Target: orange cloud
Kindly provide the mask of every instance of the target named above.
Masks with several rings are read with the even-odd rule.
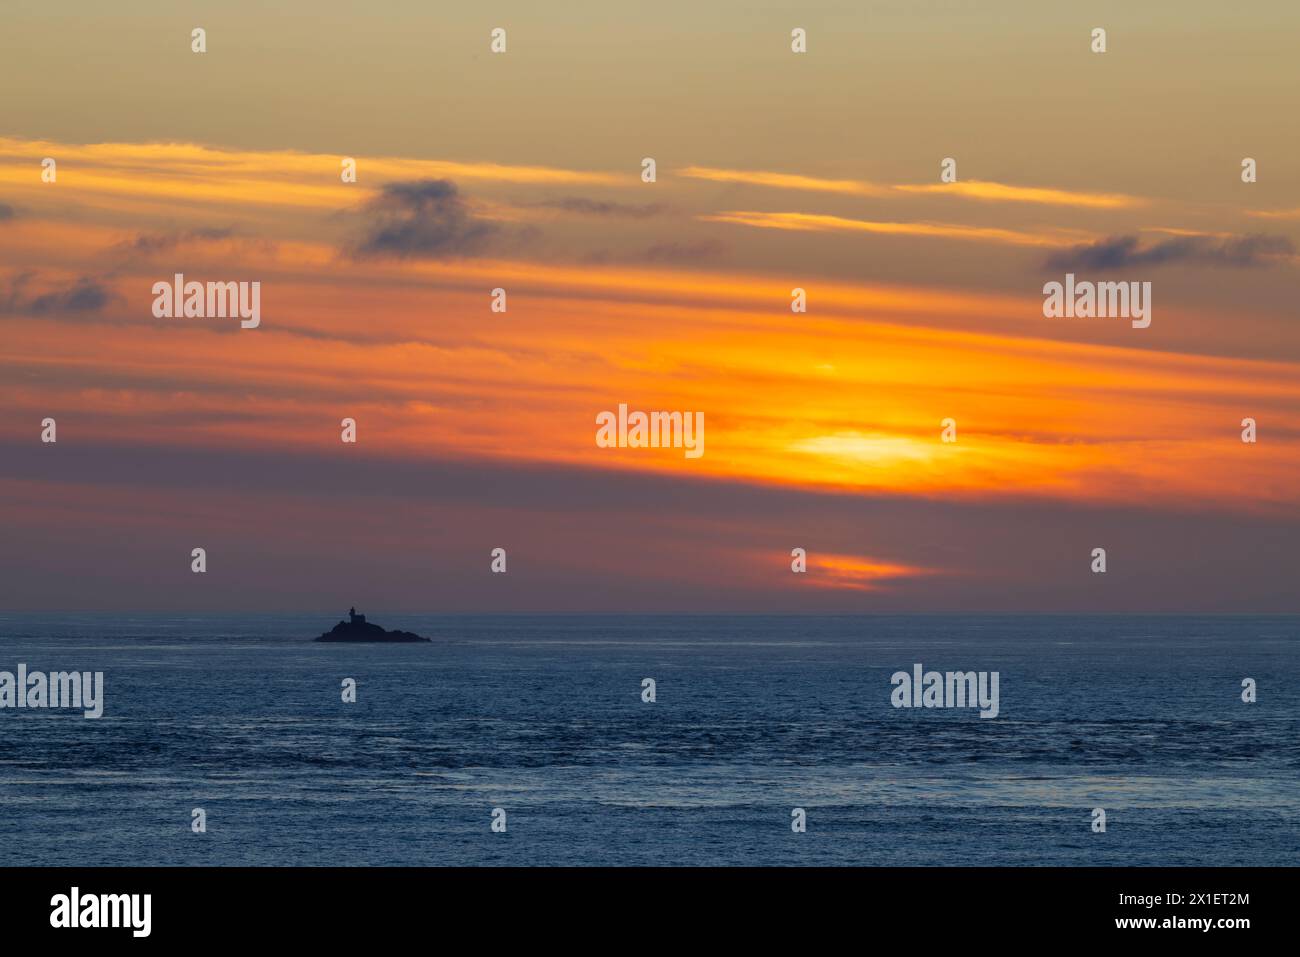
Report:
[[[42,291],[95,276],[109,305],[65,316],[31,308],[32,296],[3,298],[11,313],[0,347],[1,435],[30,439],[31,423],[56,413],[69,430],[110,440],[337,450],[339,419],[356,417],[366,453],[407,458],[507,459],[901,496],[1048,497],[1094,502],[1295,509],[1300,440],[1273,425],[1300,415],[1300,375],[1295,363],[1164,353],[1140,339],[1121,348],[1058,340],[1059,327],[1036,324],[1040,300],[951,289],[819,279],[815,315],[790,315],[788,277],[661,267],[537,262],[525,258],[352,262],[330,240],[326,225],[348,188],[329,185],[338,157],[227,152],[189,145],[100,144],[61,169],[58,187],[41,186],[37,161],[24,158],[25,208],[0,226],[0,298],[18,274],[36,273]],[[195,278],[256,278],[263,283],[262,327],[250,332],[216,320],[154,320],[150,285],[172,274],[171,254],[133,254],[131,240],[146,226],[174,229],[247,223],[246,192],[264,211],[268,246],[236,239],[185,246],[183,269]],[[1078,234],[929,223],[880,222],[827,215],[736,211],[704,218],[763,228],[910,235],[1029,247],[1077,243]],[[705,413],[705,457],[686,461],[678,450],[600,449],[595,444],[595,415],[624,401],[639,408]],[[110,214],[87,221],[76,180],[122,185]],[[1258,415],[1269,441],[1247,447],[1236,436],[1242,415]],[[284,193],[269,172],[301,180],[304,164],[323,179]],[[489,312],[489,289],[509,288],[509,313]],[[533,176],[534,167],[499,167],[478,167],[484,176]],[[203,185],[227,165],[242,176],[213,191]],[[957,419],[959,441],[940,442],[940,421]],[[198,212],[174,201],[178,190],[208,205]]]
[[[893,580],[936,574],[936,570],[859,556],[815,553],[809,556],[805,582],[812,587],[825,589],[875,592],[885,590]]]
[[[733,170],[699,166],[689,166],[676,171],[678,175],[690,178],[719,182],[736,183],[801,191],[825,192],[864,196],[880,196],[889,195],[890,187],[858,180],[827,179],[803,175],[773,172]]]
[[[1274,219],[1300,219],[1300,208],[1280,210],[1250,210],[1246,211],[1246,215],[1257,218]]]
[[[1018,186],[989,181],[966,180],[950,183],[892,185],[852,179],[830,179],[797,174],[751,170],[737,170],[698,166],[688,166],[676,171],[678,175],[689,178],[797,191],[824,192],[858,196],[885,197],[898,194],[911,195],[941,194],[986,202],[1021,203],[1103,209],[1132,208],[1147,205],[1148,201],[1142,198],[1116,193],[1102,193],[1045,187]]]
[[[1147,205],[1147,200],[1129,195],[1066,190],[1051,188],[1018,186],[988,181],[963,180],[951,183],[897,185],[893,189],[910,194],[940,194],[987,202],[1023,203],[1098,209],[1132,208]]]
[[[822,232],[853,232],[992,242],[1021,246],[1055,247],[1072,245],[1087,240],[1087,235],[1076,232],[1034,233],[1000,228],[926,222],[905,223],[861,220],[830,215],[793,212],[728,211],[713,215],[700,216],[702,220],[771,229]]]
[[[694,305],[687,299],[630,300],[614,276],[551,277],[562,287],[515,298],[509,315],[488,321],[484,283],[445,267],[422,282],[388,283],[362,265],[335,266],[330,283],[264,266],[263,326],[250,332],[219,320],[153,320],[149,313],[148,274],[122,274],[111,281],[122,305],[111,313],[78,321],[29,316],[10,324],[0,348],[0,401],[13,410],[0,431],[18,437],[47,414],[69,416],[76,429],[99,438],[209,445],[337,449],[339,419],[356,417],[367,454],[423,458],[501,458],[911,496],[1048,497],[1111,502],[1205,502],[1228,508],[1294,506],[1300,443],[1277,433],[1255,448],[1238,441],[1237,409],[1248,409],[1265,421],[1284,421],[1300,410],[1300,376],[1292,364],[1169,354],[936,328],[924,307],[904,325],[890,298],[863,286],[859,308],[791,323],[778,309],[755,309],[743,285],[731,299],[724,284],[664,271],[660,285],[715,297]],[[687,461],[678,450],[600,449],[595,444],[595,415],[624,401],[637,408],[705,412],[706,455]],[[958,442],[942,443],[940,419],[957,418]],[[987,304],[968,295],[964,308],[978,314]],[[520,277],[539,267],[515,264]]]

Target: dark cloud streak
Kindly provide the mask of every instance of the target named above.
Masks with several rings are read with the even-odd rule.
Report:
[[[1241,268],[1273,265],[1281,258],[1293,255],[1295,250],[1291,241],[1283,236],[1254,234],[1224,238],[1201,236],[1181,236],[1143,246],[1136,235],[1110,237],[1095,243],[1081,245],[1052,255],[1046,261],[1045,268],[1053,270],[1068,269],[1113,269],[1188,264]]]
[[[402,258],[452,258],[473,256],[485,252],[493,241],[502,236],[500,225],[476,217],[461,195],[455,183],[449,180],[421,180],[387,184],[380,195],[366,204],[362,214],[369,220],[364,238],[352,250],[357,257],[391,256]]]
[[[36,274],[29,271],[16,275],[6,287],[0,288],[0,315],[64,316],[98,314],[116,298],[115,294],[99,280],[88,276],[83,276],[72,282],[63,284],[39,293],[28,293],[28,288]]]
[[[226,228],[197,228],[181,232],[166,233],[140,234],[133,240],[122,244],[119,248],[138,253],[151,254],[171,250],[179,246],[195,243],[218,242],[233,237],[233,230]]]

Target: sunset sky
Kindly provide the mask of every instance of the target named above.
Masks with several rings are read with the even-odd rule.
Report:
[[[534,3],[8,3],[0,23],[0,608],[7,610],[257,611],[646,612],[1300,612],[1300,142],[1296,4],[959,2],[638,4]],[[704,412],[706,453],[597,447],[595,415],[623,403],[634,409]],[[1043,318],[1043,284],[1065,276],[1152,283],[1153,320]],[[187,280],[261,282],[261,327],[221,318],[154,318],[152,285],[182,272]],[[489,573],[491,548],[508,550],[508,574]],[[808,549],[808,574],[790,572],[793,547]],[[1092,548],[1107,548],[1108,573],[1090,573]],[[208,550],[208,573],[190,573],[194,546]],[[358,443],[340,442],[342,418],[356,418]],[[507,53],[489,52],[492,28],[507,30]],[[1107,29],[1108,52],[1090,52],[1092,28]],[[1242,418],[1257,419],[1258,443],[1241,442]],[[794,27],[807,29],[808,53],[790,52]],[[41,443],[43,418],[57,419],[57,444]],[[207,30],[207,53],[191,53],[192,28]],[[806,289],[808,312],[791,313],[792,288]],[[957,160],[957,183],[939,181],[944,157]],[[341,182],[342,158],[356,158],[357,183]],[[1244,157],[1257,160],[1258,182],[1242,183]],[[957,421],[957,442],[939,441],[944,418]],[[657,182],[641,181],[644,157],[656,159]],[[489,309],[496,287],[507,290],[507,312]],[[56,159],[57,182],[42,182],[43,158]]]

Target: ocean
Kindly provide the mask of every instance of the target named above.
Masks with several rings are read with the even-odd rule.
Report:
[[[88,721],[78,710],[0,709],[0,836],[8,865],[1300,865],[1300,619],[1293,617],[775,617],[771,616],[483,617],[386,615],[364,608],[378,624],[428,635],[432,644],[382,646],[313,644],[336,616],[0,616],[0,671],[103,671],[103,717]],[[920,663],[927,670],[998,672],[999,714],[988,720],[975,708],[895,708],[891,675]],[[1258,701],[1242,702],[1244,678],[1256,680]],[[792,830],[794,808],[805,809],[806,832]],[[347,678],[356,682],[356,702],[341,700]],[[655,681],[655,701],[642,701],[644,678]],[[1106,830],[1094,831],[1094,807],[1105,810]],[[496,808],[504,811],[505,831],[491,829]],[[207,831],[191,829],[201,807]]]

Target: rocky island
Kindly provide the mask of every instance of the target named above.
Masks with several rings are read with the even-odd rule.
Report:
[[[408,632],[395,630],[389,631],[377,625],[367,622],[364,615],[358,615],[353,607],[349,613],[349,620],[339,622],[332,630],[321,635],[314,640],[320,642],[371,642],[376,643],[429,642],[430,639]]]

